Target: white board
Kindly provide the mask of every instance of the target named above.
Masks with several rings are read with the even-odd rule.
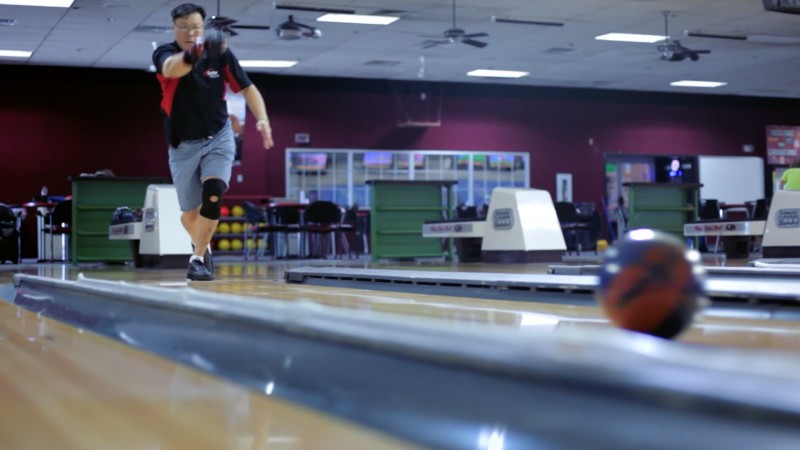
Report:
[[[716,199],[723,203],[741,204],[750,201],[754,201],[765,197],[764,162],[762,158],[753,156],[699,156],[698,160],[699,170],[699,182],[703,185],[700,190],[700,199]]]

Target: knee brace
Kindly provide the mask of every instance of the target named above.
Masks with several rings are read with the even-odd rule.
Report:
[[[227,189],[227,185],[223,180],[212,178],[203,182],[202,187],[202,202],[200,210],[200,215],[208,219],[217,220],[220,218],[220,214],[222,202],[222,195]]]

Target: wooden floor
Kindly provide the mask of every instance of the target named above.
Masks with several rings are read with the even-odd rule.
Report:
[[[78,268],[62,264],[46,264],[30,266],[21,272],[61,279],[75,279],[80,272],[86,277],[109,280],[118,280],[179,289],[187,286],[204,291],[291,302],[304,301],[342,308],[362,309],[465,323],[515,328],[523,332],[530,327],[551,327],[554,333],[575,328],[607,327],[611,326],[597,307],[477,299],[473,298],[440,296],[290,284],[283,283],[283,275],[287,269],[309,265],[412,270],[417,271],[441,271],[519,273],[543,274],[547,272],[548,263],[528,264],[446,264],[428,263],[388,264],[374,265],[366,261],[339,260],[335,261],[284,261],[252,262],[234,261],[218,263],[216,281],[186,283],[184,270],[166,270],[136,269],[119,266],[91,266]],[[690,328],[676,340],[690,344],[698,344],[744,348],[800,350],[800,322],[769,319],[727,317],[699,314]],[[706,264],[718,266],[727,265],[742,266],[744,261],[707,260]],[[0,285],[11,282],[12,271],[0,271]]]
[[[107,339],[37,315],[5,302],[0,302],[0,389],[3,399],[0,409],[0,440],[3,449],[207,449],[330,448],[330,442],[342,443],[342,448],[398,449],[412,446],[374,432],[259,393],[251,392],[186,367]]]
[[[409,444],[343,421],[242,388],[107,339],[34,314],[0,300],[0,392],[4,392],[0,415],[0,440],[5,448],[57,448],[72,449],[111,448],[223,449],[232,448],[410,448]],[[368,261],[250,262],[237,261],[217,262],[216,281],[186,283],[184,270],[156,270],[104,265],[74,267],[67,264],[35,264],[0,267],[0,286],[9,285],[15,272],[69,280],[77,279],[79,273],[88,278],[125,281],[174,289],[194,289],[216,293],[244,295],[269,301],[312,302],[339,308],[368,310],[414,317],[528,331],[568,332],[577,328],[601,328],[610,326],[597,307],[490,300],[288,284],[282,281],[286,269],[310,265],[370,268]],[[700,315],[678,341],[690,347],[694,345],[800,351],[800,322]],[[547,264],[505,265],[423,263],[375,266],[382,268],[432,271],[461,271],[545,274]]]

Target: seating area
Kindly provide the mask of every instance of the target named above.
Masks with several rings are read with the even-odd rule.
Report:
[[[596,208],[585,206],[582,211],[573,202],[556,202],[554,205],[564,237],[568,252],[577,252],[595,249],[597,241],[600,235],[601,220]]]
[[[351,238],[361,239],[356,248],[367,248],[365,229],[358,225],[357,208],[349,211],[330,201],[316,201],[309,204],[294,204],[272,205],[262,207],[246,200],[243,205],[245,210],[244,242],[253,239],[258,243],[255,249],[246,247],[244,257],[246,261],[252,256],[254,260],[262,259],[269,255],[274,258],[321,258],[351,256],[356,255],[351,249]]]
[[[768,211],[768,204],[767,199],[761,199],[738,204],[724,203],[716,199],[700,199],[698,213],[698,222],[727,222],[762,221],[767,219]],[[730,257],[747,258],[752,251],[757,251],[762,236],[753,236],[745,238],[730,236],[708,235],[701,238],[699,242],[699,251],[717,254],[723,252]]]

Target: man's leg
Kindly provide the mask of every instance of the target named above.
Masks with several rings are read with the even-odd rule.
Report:
[[[221,214],[222,195],[227,189],[227,184],[219,178],[209,177],[202,180],[202,201],[201,206],[190,211],[184,212],[181,217],[181,221],[192,239],[194,246],[193,255],[190,261],[190,267],[197,261],[204,265],[208,273],[190,270],[189,278],[195,280],[213,280],[213,264],[210,253],[207,249],[215,231]]]
[[[219,221],[206,218],[200,215],[200,206],[196,209],[182,213],[181,218],[181,222],[191,238],[194,245],[194,255],[202,257],[204,256]]]

